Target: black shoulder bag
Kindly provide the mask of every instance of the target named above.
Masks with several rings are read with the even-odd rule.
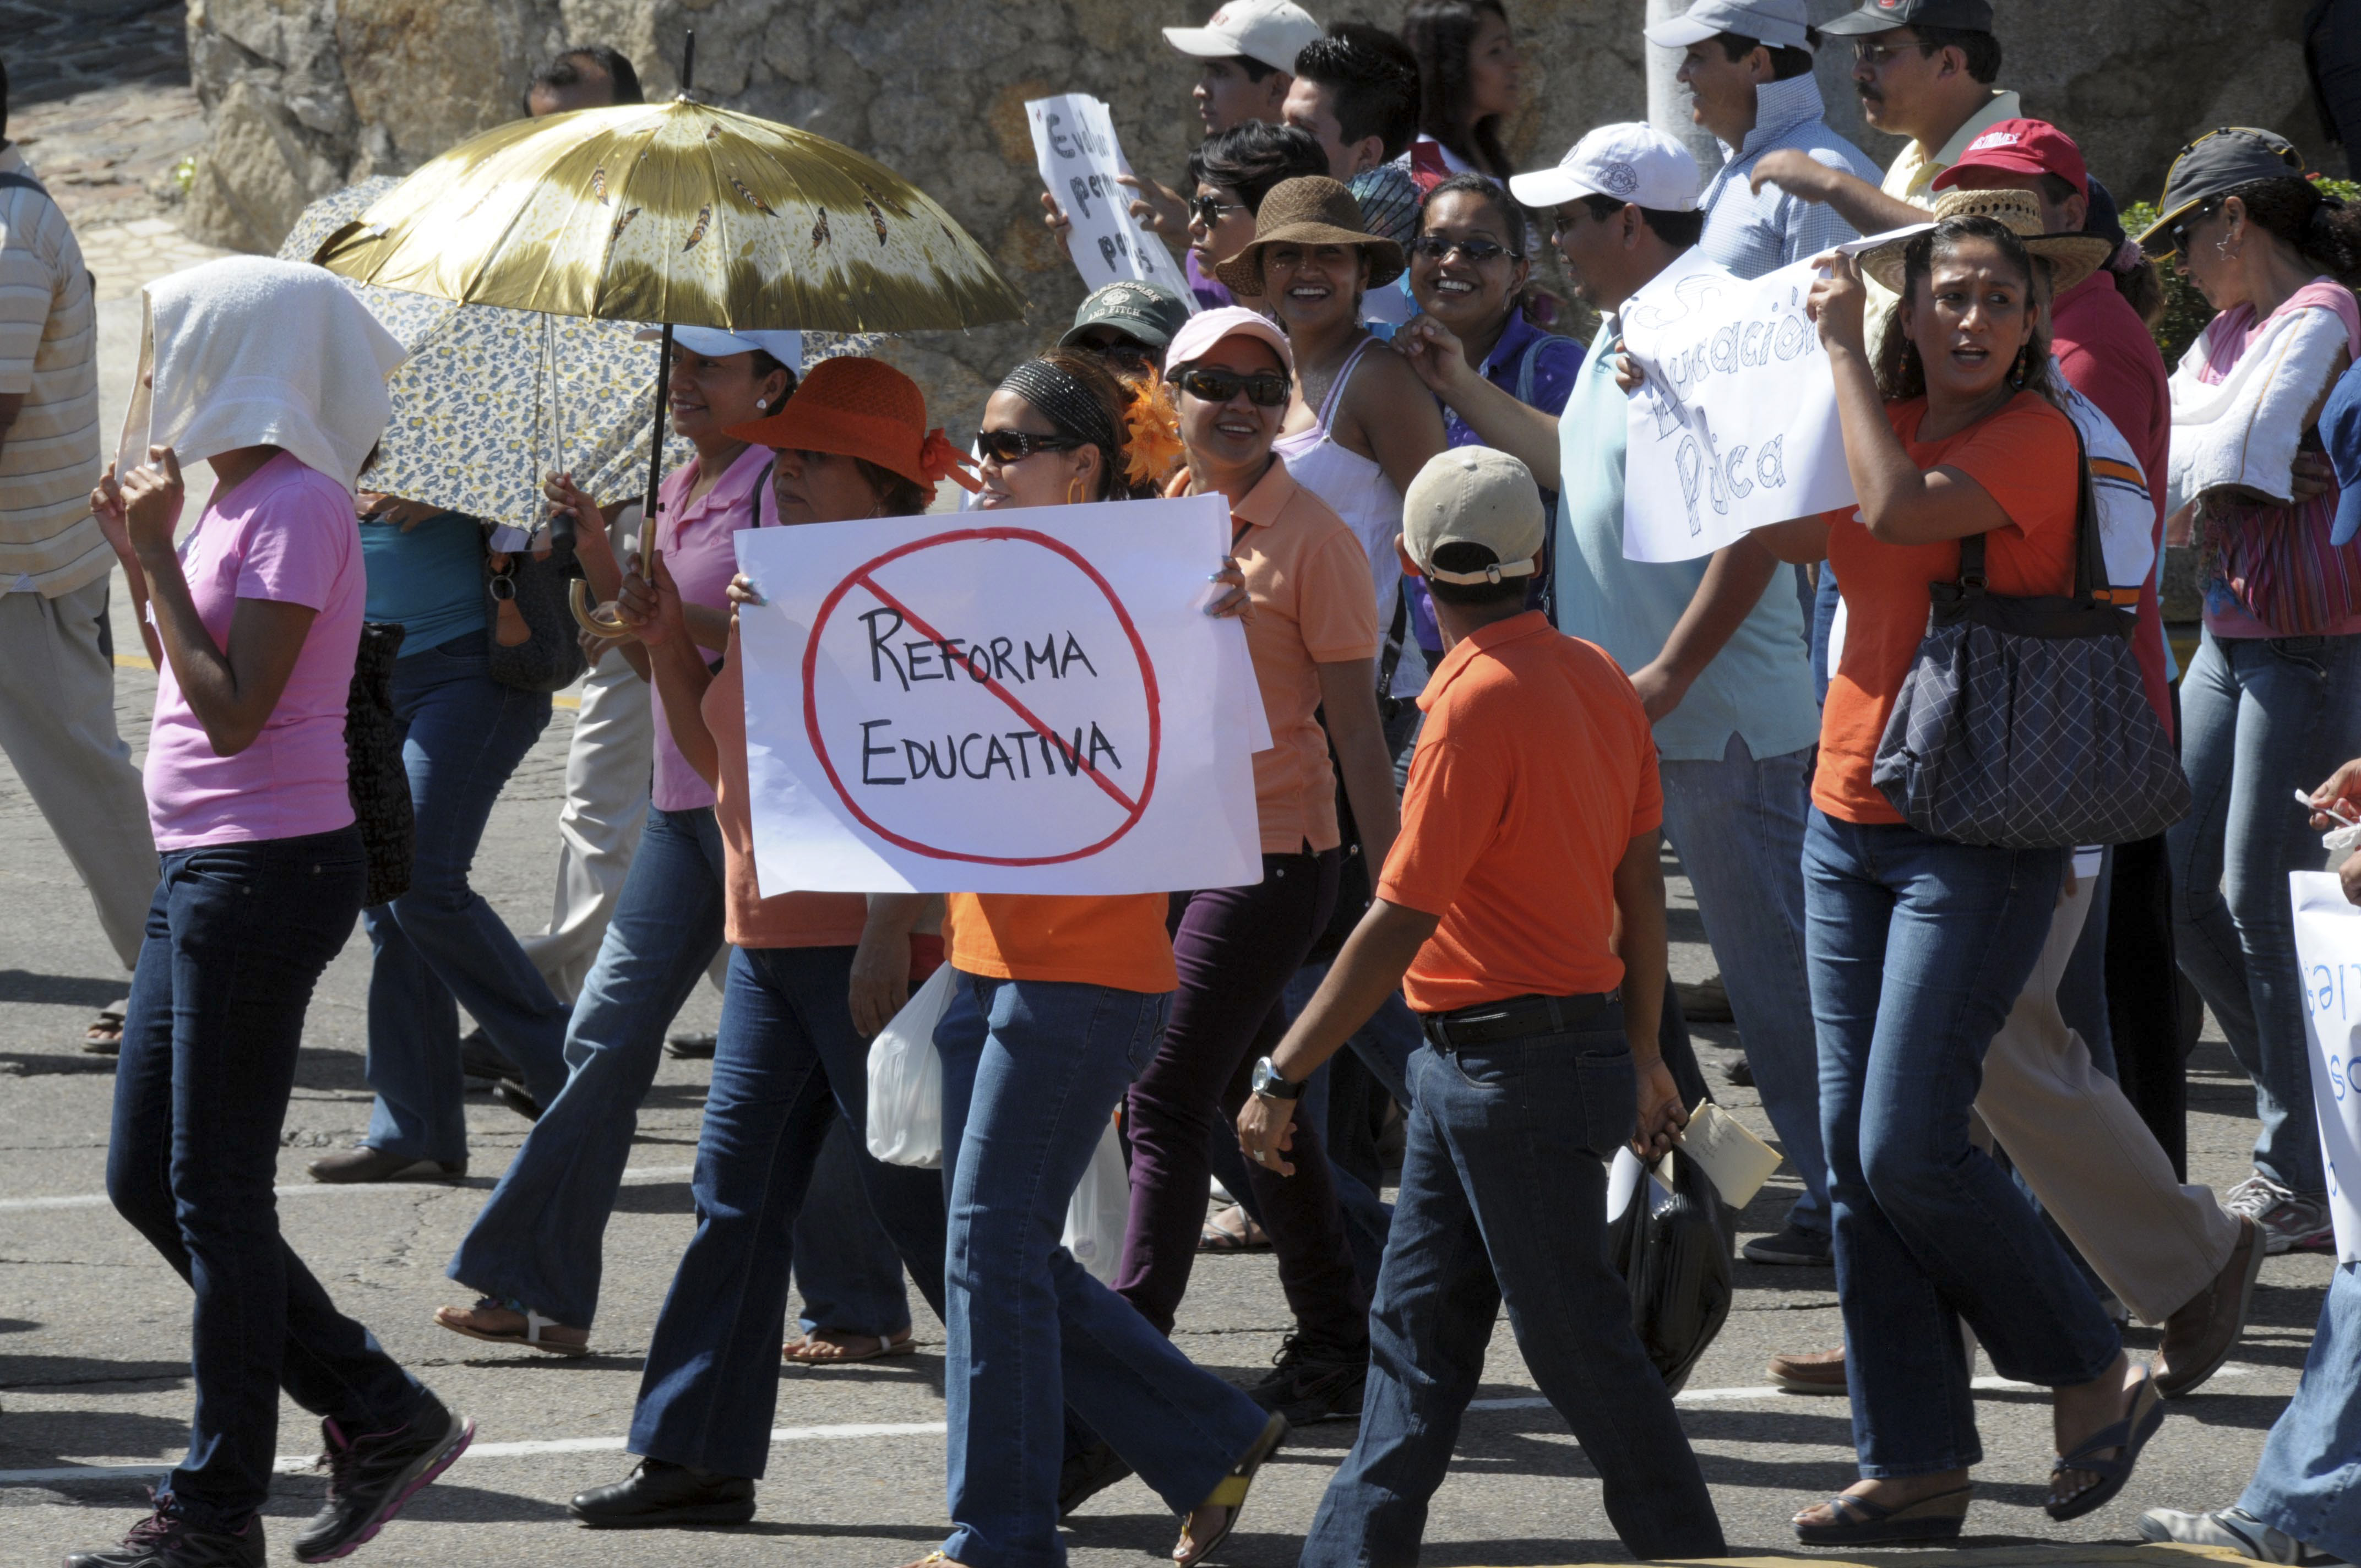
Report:
[[[1332,768],[1336,773],[1336,815],[1343,846],[1337,893],[1330,921],[1307,955],[1306,963],[1331,961],[1374,900],[1374,875],[1364,851],[1331,738],[1329,747]],[[1412,699],[1393,696],[1389,692],[1401,656],[1408,622],[1406,587],[1398,581],[1395,613],[1380,658],[1377,684],[1377,697],[1381,722],[1389,724]],[[1319,716],[1324,730],[1324,712]]]

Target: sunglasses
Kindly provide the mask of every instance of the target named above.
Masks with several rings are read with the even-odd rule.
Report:
[[[1911,50],[1916,50],[1923,56],[1932,56],[1935,48],[1920,39],[1895,45],[1885,45],[1864,42],[1855,43],[1853,51],[1856,63],[1878,69]]]
[[[1224,203],[1211,195],[1199,195],[1189,202],[1190,208],[1198,223],[1210,229],[1218,225],[1221,213],[1227,211],[1248,211],[1244,203]]]
[[[2219,203],[2215,199],[2206,199],[2184,216],[2168,225],[2165,232],[2171,244],[2173,254],[2188,255],[2190,239],[2197,225],[2217,211]]]
[[[1406,248],[1412,257],[1441,263],[1456,251],[1473,264],[1480,266],[1504,257],[1513,261],[1524,259],[1522,255],[1495,242],[1478,238],[1455,239],[1441,236],[1421,236],[1409,243]]]
[[[1261,370],[1247,375],[1224,369],[1193,367],[1179,373],[1172,378],[1181,390],[1201,400],[1224,404],[1233,400],[1243,389],[1251,403],[1263,408],[1280,407],[1289,400],[1290,379],[1281,372]]]
[[[1020,431],[979,431],[976,440],[976,449],[982,458],[1006,466],[1022,460],[1038,452],[1059,452],[1077,449],[1083,444],[1071,437],[1037,434]]]

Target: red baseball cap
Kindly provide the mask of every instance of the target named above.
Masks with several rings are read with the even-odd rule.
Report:
[[[2066,180],[2081,195],[2089,196],[2089,183],[2084,158],[2072,139],[2051,124],[2040,120],[2018,118],[1998,122],[1975,137],[1957,160],[1934,179],[1933,188],[1939,190],[1953,188],[1961,170],[1971,168],[1992,169],[2026,175],[2053,174]]]

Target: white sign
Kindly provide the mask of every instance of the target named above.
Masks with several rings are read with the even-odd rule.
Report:
[[[761,890],[1104,894],[1242,885],[1260,881],[1261,857],[1250,754],[1270,743],[1240,622],[1202,614],[1230,532],[1226,502],[1213,496],[745,530],[735,538],[740,566],[769,602],[741,610],[752,830]]]
[[[1626,302],[1619,317],[1624,349],[1645,373],[1647,384],[1629,400],[1623,552],[1631,561],[1672,562],[1709,554],[1752,529],[1854,504],[1828,363],[1805,307],[1817,269],[1807,261],[1750,280],[1740,280],[1692,248]]]
[[[1129,211],[1134,191],[1116,182],[1116,176],[1133,173],[1117,141],[1106,104],[1084,93],[1027,101],[1026,107],[1042,182],[1071,221],[1069,252],[1089,291],[1120,280],[1148,281],[1180,300],[1194,313],[1196,302],[1183,274],[1159,236],[1145,230]]]
[[[2295,941],[2304,995],[2316,1117],[2323,1150],[2338,1262],[2361,1262],[2361,1082],[2355,1080],[2361,1059],[2361,908],[2346,902],[2337,875],[2322,872],[2290,873]]]

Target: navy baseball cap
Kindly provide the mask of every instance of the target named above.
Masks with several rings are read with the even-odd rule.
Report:
[[[2332,390],[2318,424],[2341,491],[2330,543],[2341,547],[2361,532],[2361,365],[2347,370]]]

